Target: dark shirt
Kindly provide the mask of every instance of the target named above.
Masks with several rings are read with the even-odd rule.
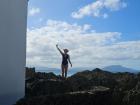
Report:
[[[62,63],[63,65],[67,65],[68,64],[68,60],[69,56],[68,54],[62,54]]]

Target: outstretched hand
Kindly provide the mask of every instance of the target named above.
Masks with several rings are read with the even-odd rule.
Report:
[[[56,47],[58,47],[58,44],[56,44]]]

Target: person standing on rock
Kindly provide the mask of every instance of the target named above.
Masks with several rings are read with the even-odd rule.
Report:
[[[72,64],[70,59],[70,55],[68,54],[69,50],[67,49],[63,49],[64,51],[63,53],[58,46],[58,44],[56,44],[56,48],[58,49],[62,56],[62,62],[61,66],[62,74],[62,78],[67,78],[68,65],[68,61],[70,64],[72,68]]]

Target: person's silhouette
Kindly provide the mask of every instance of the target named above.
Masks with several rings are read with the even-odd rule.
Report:
[[[62,76],[63,78],[67,78],[68,65],[68,61],[71,65],[72,68],[72,64],[70,59],[70,55],[68,54],[69,50],[67,49],[63,49],[64,51],[64,53],[62,52],[58,46],[58,43],[56,46],[60,53],[61,53],[62,57],[62,65],[61,63]]]

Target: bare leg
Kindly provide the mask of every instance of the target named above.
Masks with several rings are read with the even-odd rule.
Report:
[[[67,77],[68,65],[66,65],[64,71],[65,69],[65,78],[67,78]]]
[[[62,78],[64,78],[64,68],[65,70],[64,65],[61,65],[61,68],[62,72],[61,70],[62,74]]]

